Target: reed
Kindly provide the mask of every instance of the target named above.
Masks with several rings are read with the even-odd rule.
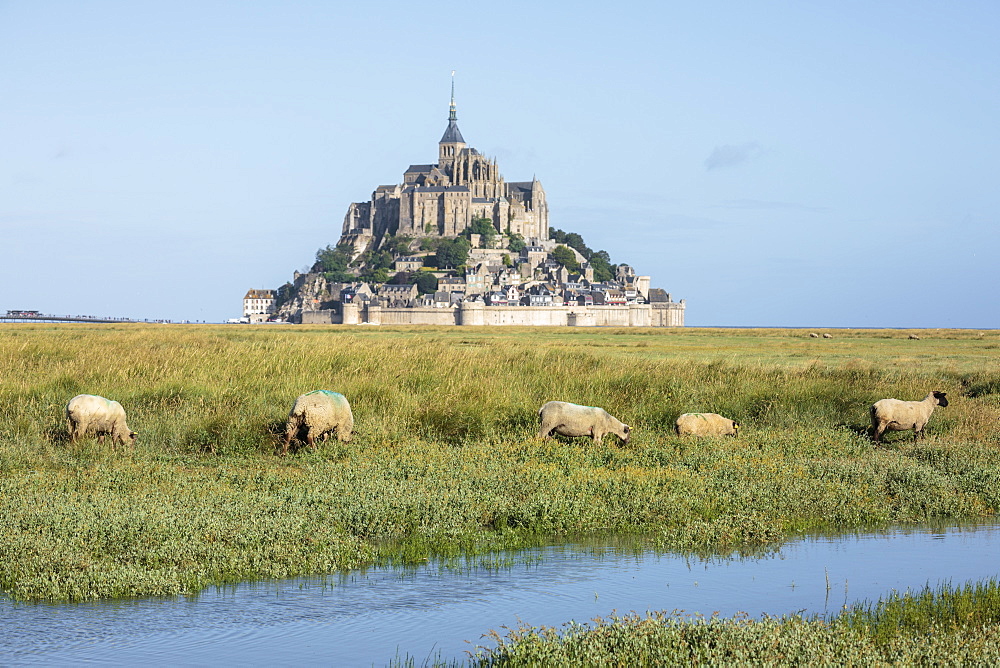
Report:
[[[0,329],[0,548],[0,588],[16,599],[83,599],[187,593],[218,582],[327,572],[373,563],[413,563],[430,556],[475,555],[573,536],[628,534],[662,549],[721,551],[754,549],[805,531],[871,527],[941,518],[965,519],[994,514],[1000,502],[1000,366],[997,333],[925,332],[917,342],[898,332],[838,332],[833,340],[808,339],[804,332],[753,330],[629,330],[89,325],[3,325]],[[356,420],[354,441],[278,457],[285,417],[296,395],[320,388],[342,392],[351,402]],[[535,437],[538,406],[552,398],[603,407],[635,428],[630,445]],[[67,440],[62,408],[81,391],[120,400],[140,441],[133,451]],[[876,450],[866,437],[868,405],[881,397],[920,398],[930,389],[946,390],[953,403],[933,415],[926,440],[915,445],[901,433]],[[739,439],[679,439],[671,429],[677,414],[710,410],[737,419],[743,427]]]
[[[996,665],[1000,658],[1000,584],[995,579],[956,587],[946,584],[916,592],[893,593],[875,602],[861,602],[835,617],[804,617],[796,615],[755,619],[742,615],[729,618],[685,616],[679,613],[662,612],[615,614],[586,623],[570,622],[559,628],[524,624],[485,635],[495,644],[476,648],[466,662],[439,662],[433,665],[509,666],[730,665]],[[414,665],[405,658],[395,665]]]

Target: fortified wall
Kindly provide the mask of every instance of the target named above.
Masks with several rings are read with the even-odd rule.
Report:
[[[618,327],[683,327],[685,304],[683,300],[679,302],[609,306],[521,306],[489,307],[480,302],[464,302],[453,308],[414,307],[392,308],[373,305],[343,304],[340,312],[332,310],[302,311],[301,324],[394,325],[524,326],[595,326]]]

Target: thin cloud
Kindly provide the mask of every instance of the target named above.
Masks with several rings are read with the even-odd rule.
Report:
[[[723,145],[715,147],[704,163],[707,171],[726,168],[734,167],[759,157],[763,152],[763,148],[756,142],[748,142],[737,145]]]

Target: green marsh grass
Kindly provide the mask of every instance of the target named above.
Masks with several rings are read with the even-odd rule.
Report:
[[[888,666],[893,665],[996,665],[1000,660],[1000,584],[995,579],[953,587],[949,583],[917,592],[892,593],[876,602],[857,603],[836,616],[826,617],[794,615],[756,619],[741,615],[729,618],[688,616],[678,612],[661,612],[614,614],[585,623],[569,622],[558,628],[525,624],[485,634],[494,644],[477,648],[463,666],[543,666],[834,665]],[[414,665],[413,661],[400,660],[395,665]],[[435,665],[461,665],[456,661]]]
[[[894,331],[834,331],[834,339],[811,339],[801,330],[498,329],[155,325],[31,325],[0,326],[0,554],[0,589],[17,600],[71,600],[193,593],[212,583],[324,573],[376,563],[412,564],[431,557],[456,558],[577,537],[632,536],[658,548],[708,552],[755,549],[807,531],[847,530],[937,519],[965,520],[995,514],[1000,498],[1000,363],[997,332],[922,331],[920,341]],[[347,395],[355,414],[355,438],[347,445],[331,440],[278,457],[286,414],[296,396],[312,389],[331,389]],[[551,398],[602,406],[634,428],[631,443],[535,438],[538,406]],[[140,438],[134,450],[67,440],[63,412],[67,399],[84,391],[120,400]],[[935,411],[925,439],[914,445],[908,433],[893,434],[882,448],[873,447],[866,434],[869,404],[881,398],[921,399],[931,388],[948,392],[951,406]],[[677,414],[690,411],[719,411],[744,426],[738,439],[680,439],[672,433]]]

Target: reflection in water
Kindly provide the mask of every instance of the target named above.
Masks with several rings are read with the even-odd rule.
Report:
[[[584,621],[616,611],[676,610],[707,615],[812,613],[833,614],[850,602],[946,581],[956,583],[999,576],[996,555],[1000,546],[1000,524],[987,526],[897,530],[859,536],[811,537],[787,544],[767,555],[742,559],[700,559],[669,555],[623,555],[610,548],[556,546],[518,555],[514,560],[541,556],[540,561],[499,570],[451,569],[436,564],[410,571],[379,569],[334,576],[211,588],[194,597],[60,605],[0,603],[0,663],[15,665],[89,662],[120,665],[151,662],[190,665],[229,663],[280,665],[299,664],[382,665],[395,656],[461,658],[479,642],[484,631],[518,623],[558,625],[570,620]]]

